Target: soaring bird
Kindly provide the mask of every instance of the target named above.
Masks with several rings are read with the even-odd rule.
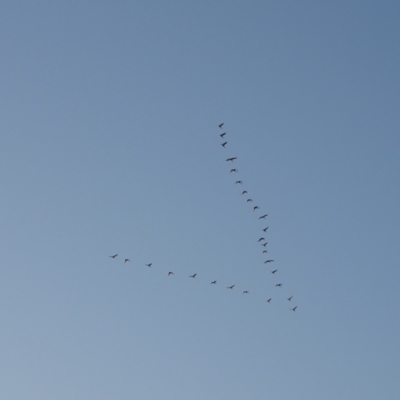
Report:
[[[253,211],[255,211],[261,207],[258,206],[254,206],[253,209]]]
[[[167,275],[169,278],[170,275],[174,275],[174,273],[170,271],[170,273],[169,271]]]
[[[232,289],[236,286],[234,285],[230,285],[232,286],[227,287],[227,289]]]
[[[211,284],[216,284],[217,283],[216,279],[215,281],[212,281]]]
[[[248,193],[245,189],[241,194],[244,195],[242,194],[247,194]]]
[[[219,124],[218,127],[222,129],[222,126],[225,124],[223,123]]]
[[[221,138],[225,138],[224,137],[226,134],[226,132],[223,133],[219,135]]]
[[[232,157],[225,160],[228,161],[232,161],[232,162],[238,158],[236,157]]]
[[[115,254],[115,255],[108,256],[111,258],[115,259],[118,255],[119,254]]]
[[[266,238],[262,237],[258,240],[258,242],[265,241],[265,239]]]
[[[264,251],[261,253],[265,254],[269,252],[267,250],[262,250]]]
[[[294,296],[290,296],[288,299],[290,302],[291,300],[293,297]]]
[[[126,262],[130,262],[130,259],[125,259],[123,263],[125,264]]]
[[[270,259],[265,261],[264,260],[264,264],[271,263],[269,262],[273,262],[275,261]]]
[[[278,270],[279,269],[276,269],[270,272],[273,274],[275,274]]]
[[[269,215],[267,214],[260,216],[259,219],[264,219]]]
[[[269,304],[270,303],[272,299],[273,298],[268,298],[270,299],[266,300]]]
[[[240,180],[239,180],[234,183],[236,184],[240,184],[244,183]]]
[[[252,202],[254,201],[250,198],[251,199],[247,199],[247,203]]]
[[[146,266],[151,267],[152,265],[152,263],[148,263],[150,264],[146,264]]]
[[[290,310],[295,311],[296,311],[297,307],[296,305],[295,307]]]
[[[228,142],[227,141],[221,144],[221,146],[225,148],[225,146],[226,146]]]
[[[265,247],[268,245],[268,242],[266,242],[261,245]]]
[[[277,287],[282,287],[282,284],[280,283],[275,285]]]
[[[235,172],[236,173],[239,171],[236,169],[232,169],[231,168],[230,173]]]
[[[250,292],[246,290],[241,293],[243,294],[248,294]]]
[[[196,272],[195,274],[194,274],[188,277],[195,278],[196,278],[197,274]]]
[[[267,227],[262,230],[265,232],[267,231],[269,227]]]

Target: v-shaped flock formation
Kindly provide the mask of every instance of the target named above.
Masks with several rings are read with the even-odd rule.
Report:
[[[245,190],[241,190],[241,196],[245,196],[246,204],[251,204],[253,212],[259,211],[260,207],[254,203],[254,200],[249,195],[248,191],[244,189]],[[268,244],[268,239],[263,236],[261,236],[257,241],[262,247],[262,254],[268,254],[267,246]],[[228,142],[226,139],[227,132],[219,133],[219,137],[224,141],[220,145],[225,149],[227,148]],[[267,221],[268,214],[259,213],[261,214],[256,216],[259,221]],[[225,161],[229,163],[234,163],[239,157],[234,156],[232,157],[228,157]],[[267,258],[262,262],[267,266],[274,262],[276,260]],[[272,268],[270,272],[274,277],[279,275],[278,272],[278,268]],[[260,230],[264,233],[261,235],[265,235],[269,229],[269,225],[265,226]],[[236,175],[239,171],[235,168],[230,168],[229,173]],[[283,285],[279,280],[273,285],[277,288],[281,288]],[[242,295],[250,295],[250,290],[241,290]],[[243,181],[239,179],[240,180],[235,180],[235,185],[244,185]],[[226,289],[232,290],[236,287],[236,283],[226,287]],[[166,275],[168,277],[176,275],[173,271],[168,271]],[[196,279],[198,273],[188,275],[188,278]],[[270,304],[274,298],[270,297],[264,300],[269,304]],[[217,285],[217,280],[213,280],[208,284],[213,285]],[[114,260],[117,258],[118,254],[108,256]],[[123,259],[123,264],[130,262],[129,258]],[[292,302],[293,295],[290,295],[287,299],[287,301]],[[148,263],[144,265],[151,268],[154,263]],[[222,123],[217,126],[222,129],[225,123]],[[297,305],[292,308],[288,308],[293,311],[296,311]]]

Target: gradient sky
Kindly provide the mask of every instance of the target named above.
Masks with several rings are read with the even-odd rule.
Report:
[[[4,1],[0,5],[1,90],[0,147],[1,222],[0,259],[0,398],[10,400],[154,400],[252,399],[257,400],[392,400],[400,398],[399,248],[400,244],[399,136],[400,5],[398,1],[129,1]],[[267,224],[268,254],[278,272],[273,276],[257,242]],[[240,179],[260,213],[247,204],[235,180]],[[225,122],[227,149],[220,147],[220,123]],[[261,213],[269,213],[265,226],[258,218]],[[232,155],[239,158],[231,164],[224,160]],[[228,172],[233,166],[240,171],[235,175]]]

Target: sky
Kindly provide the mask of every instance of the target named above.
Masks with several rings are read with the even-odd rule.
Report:
[[[201,1],[4,1],[0,5],[1,90],[0,147],[1,222],[0,227],[0,398],[10,400],[202,399],[391,400],[400,398],[399,295],[400,192],[399,35],[400,4],[396,1]]]

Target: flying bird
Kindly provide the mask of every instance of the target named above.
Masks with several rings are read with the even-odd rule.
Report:
[[[245,291],[244,290],[242,294],[248,294],[250,292],[246,290]]]
[[[216,284],[217,283],[216,279],[215,281],[212,281],[211,284]]]
[[[225,146],[226,146],[228,142],[227,141],[221,144],[221,146],[225,148]]]
[[[293,297],[294,296],[290,296],[288,299],[290,302],[291,300]]]
[[[258,206],[254,206],[253,209],[253,211],[255,211],[261,207]]]
[[[150,264],[146,264],[146,266],[151,267],[152,265],[152,263],[148,263]]]
[[[265,239],[266,238],[262,237],[258,240],[258,242],[265,241]]]
[[[269,252],[267,250],[262,250],[264,251],[261,253],[265,254]]]
[[[230,285],[232,286],[227,287],[227,289],[232,289],[236,286],[234,285]]]
[[[222,129],[222,126],[225,124],[223,123],[219,124],[218,127]]]
[[[188,277],[195,278],[196,278],[197,274],[196,272],[195,274],[194,274]]]
[[[269,227],[267,227],[262,230],[265,232],[267,231]]]
[[[174,273],[170,271],[170,273],[169,271],[167,275],[169,278],[170,275],[174,275]]]
[[[269,215],[267,214],[260,216],[259,219],[264,219]]]
[[[219,135],[221,138],[225,138],[224,137],[226,134],[226,132],[223,133]]]
[[[275,274],[278,270],[279,269],[276,269],[270,272],[273,274]]]
[[[270,303],[272,299],[273,298],[268,298],[270,299],[266,300],[269,304]]]
[[[282,287],[282,284],[280,283],[275,285],[277,287]]]
[[[130,259],[125,259],[123,263],[125,264],[126,262],[130,262]]]
[[[295,307],[290,310],[295,311],[296,311],[297,307],[296,305]]]
[[[269,262],[273,262],[275,261],[270,259],[265,261],[264,260],[264,264],[271,263]]]
[[[268,242],[266,242],[261,245],[265,247],[268,245]]]
[[[225,160],[228,161],[232,161],[232,162],[238,158],[236,157],[232,157]]]
[[[108,256],[111,258],[115,259],[118,255],[119,254],[115,254],[115,255]]]
[[[250,198],[251,199],[247,199],[247,203],[252,202],[254,201]]]
[[[248,193],[245,189],[241,194],[243,195],[244,194]]]
[[[230,173],[235,172],[236,173],[239,171],[236,169],[232,169],[231,168]]]
[[[240,180],[239,180],[234,183],[236,184],[240,184],[244,183]]]

